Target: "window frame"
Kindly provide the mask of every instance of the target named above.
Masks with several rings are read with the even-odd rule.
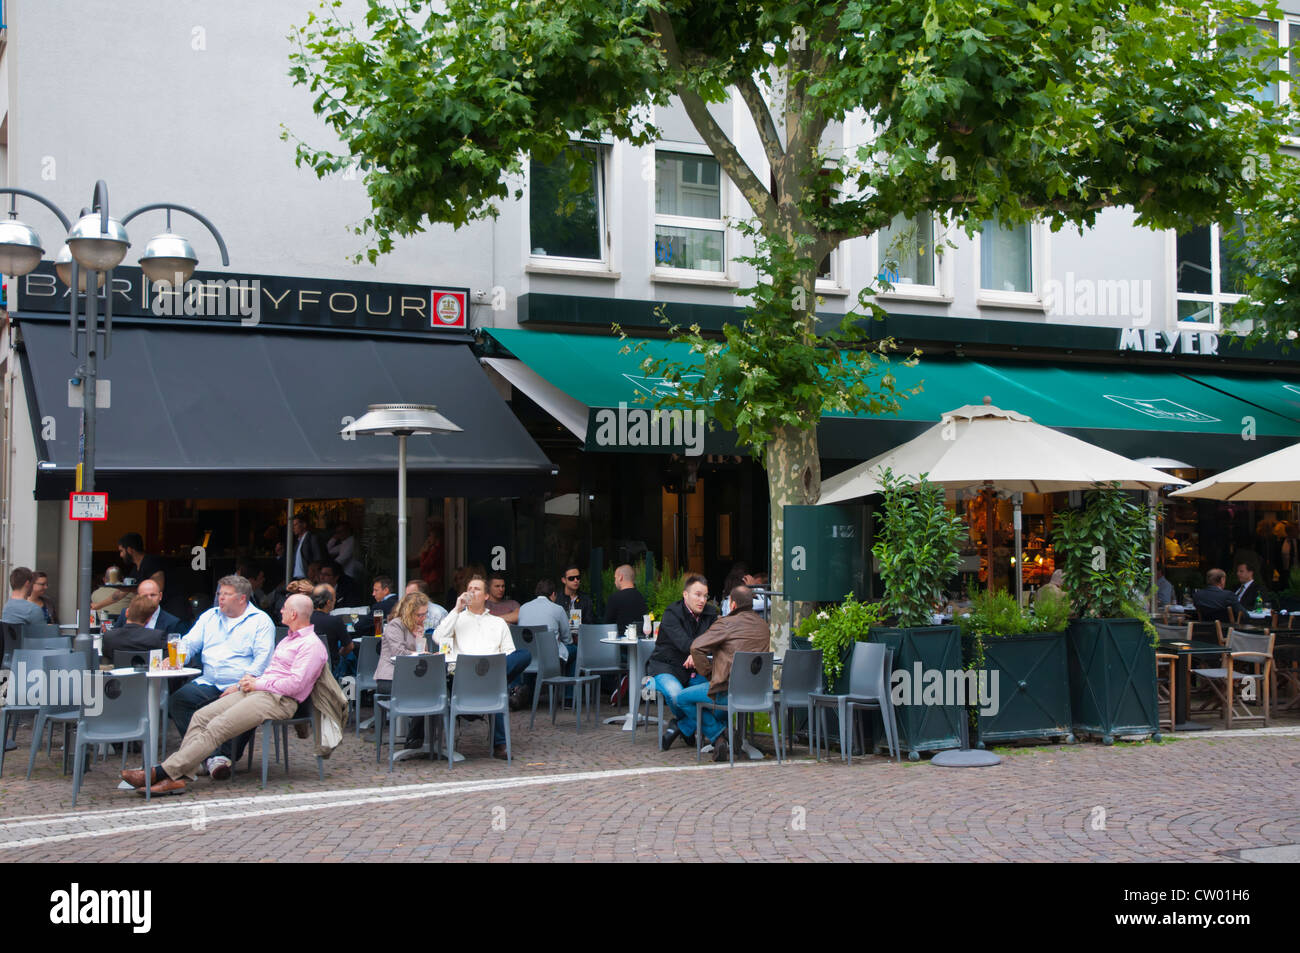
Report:
[[[883,300],[906,300],[952,302],[952,297],[949,270],[950,257],[941,251],[948,239],[948,228],[940,216],[932,214],[932,247],[931,254],[934,283],[926,285],[918,284],[894,284],[892,290],[885,290],[880,283],[881,249],[881,229],[872,234],[870,241],[870,253],[873,264],[870,280],[878,289],[875,296]]]
[[[972,241],[973,274],[976,293],[976,305],[983,307],[1019,308],[1046,312],[1045,288],[1050,269],[1049,231],[1041,222],[1029,222],[1024,225],[1030,244],[1030,266],[1029,270],[1032,291],[1009,291],[983,288],[982,283],[982,246],[983,228],[976,232]]]
[[[651,251],[652,279],[687,279],[694,281],[730,282],[731,276],[731,256],[732,247],[731,232],[727,220],[729,205],[729,180],[721,165],[708,147],[700,143],[661,140],[653,143],[651,157],[656,174],[652,180],[655,186],[651,191],[649,198],[651,205],[649,245]],[[719,219],[712,219],[659,213],[657,205],[657,176],[658,154],[665,153],[705,158],[718,164]],[[722,247],[721,269],[716,271],[675,267],[661,263],[657,256],[658,228],[662,226],[673,228],[684,228],[715,232],[721,236]]]
[[[1223,328],[1222,313],[1224,307],[1234,305],[1247,296],[1241,294],[1221,291],[1222,274],[1221,249],[1222,241],[1220,225],[1211,222],[1209,230],[1211,272],[1210,277],[1211,290],[1209,294],[1179,291],[1178,286],[1178,233],[1173,230],[1168,231],[1167,247],[1168,273],[1171,277],[1171,310],[1167,325],[1180,330],[1194,330],[1221,333]],[[1201,322],[1185,320],[1179,316],[1179,305],[1184,301],[1210,304],[1213,318],[1212,322]]]
[[[608,141],[571,140],[571,146],[591,147],[596,151],[596,173],[598,234],[601,258],[577,258],[566,256],[533,254],[531,193],[532,189],[532,156],[529,157],[525,175],[524,215],[526,227],[522,230],[525,247],[526,269],[531,272],[545,272],[551,270],[574,273],[611,271],[613,255],[612,243],[613,230],[610,224],[610,191],[608,187],[612,146]]]

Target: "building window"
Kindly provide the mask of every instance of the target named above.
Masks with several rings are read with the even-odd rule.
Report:
[[[936,275],[935,232],[933,217],[926,215],[908,218],[900,214],[888,226],[877,233],[877,276],[880,283],[896,286],[918,286],[933,287],[937,285]]]
[[[1245,267],[1235,242],[1217,225],[1197,227],[1176,237],[1176,253],[1177,318],[1180,323],[1215,328],[1221,327],[1227,310],[1241,298],[1241,281]],[[1234,231],[1238,240],[1243,229],[1239,217]]]
[[[725,270],[725,226],[723,222],[721,175],[718,161],[708,156],[660,151],[656,153],[655,222],[655,262],[657,267],[719,273]]]
[[[573,180],[563,155],[550,163],[530,162],[529,208],[530,248],[532,256],[589,261],[604,261],[604,183],[602,151],[598,147],[575,144],[573,148],[581,160],[574,175],[582,177],[582,188]]]
[[[1255,27],[1258,32],[1257,38],[1250,43],[1236,48],[1233,53],[1242,57],[1253,57],[1268,49],[1276,49],[1281,38],[1280,22],[1260,19],[1250,19],[1249,24]],[[1242,95],[1258,102],[1279,103],[1281,91],[1278,82],[1271,81],[1261,86],[1242,90]],[[1267,66],[1273,70],[1280,68],[1280,62],[1274,58]]]
[[[986,221],[981,225],[980,248],[980,289],[1002,292],[1031,294],[1035,292],[1033,277],[1033,253],[1031,229],[1027,224],[1005,227],[996,221]]]

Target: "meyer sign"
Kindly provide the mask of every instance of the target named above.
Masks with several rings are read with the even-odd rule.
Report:
[[[69,520],[89,520],[98,521],[107,519],[108,500],[106,492],[71,492],[69,496]]]
[[[1219,335],[1213,332],[1181,331],[1171,332],[1137,328],[1122,329],[1118,346],[1119,351],[1132,350],[1156,353],[1171,353],[1214,355],[1218,354]]]

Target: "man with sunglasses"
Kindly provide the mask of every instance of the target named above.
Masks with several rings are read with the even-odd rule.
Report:
[[[584,593],[580,592],[581,580],[580,569],[575,565],[571,565],[564,570],[562,577],[564,589],[559,601],[562,607],[572,620],[575,609],[581,614],[581,624],[592,624],[596,622],[592,600],[589,596]]]

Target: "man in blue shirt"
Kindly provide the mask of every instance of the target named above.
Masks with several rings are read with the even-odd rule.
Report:
[[[267,614],[250,605],[251,583],[242,576],[232,575],[219,580],[218,605],[202,613],[181,641],[187,660],[202,654],[203,674],[171,694],[171,718],[184,738],[194,712],[218,698],[245,675],[260,676],[269,664],[274,648],[275,625]],[[231,759],[236,756],[235,738],[224,743],[206,762],[209,772],[215,780],[229,779],[231,772]]]
[[[10,573],[11,594],[10,599],[6,602],[0,615],[2,622],[16,624],[45,624],[45,614],[40,606],[28,600],[33,588],[34,571],[25,567],[17,567]]]

